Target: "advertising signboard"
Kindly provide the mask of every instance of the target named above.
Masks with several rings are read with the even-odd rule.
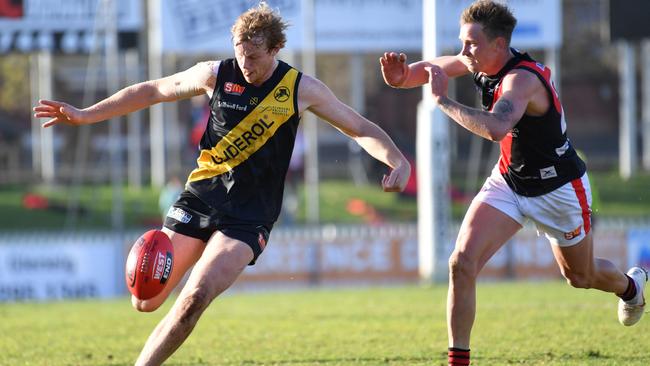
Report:
[[[419,51],[422,46],[422,0],[314,0],[316,51],[321,52],[381,52],[386,50]],[[163,42],[163,52],[232,53],[230,28],[239,14],[257,2],[249,0],[216,0],[209,3],[199,0],[168,0],[161,3]],[[509,4],[518,19],[518,26],[513,36],[513,46],[526,48],[543,48],[556,47],[561,44],[561,5],[559,0],[510,0]],[[269,5],[280,10],[283,17],[291,25],[287,31],[288,42],[285,49],[298,52],[302,47],[303,20],[302,19],[302,0],[269,0]],[[458,47],[459,15],[466,6],[470,4],[471,0],[437,0],[443,24],[440,36],[444,47],[450,49]]]

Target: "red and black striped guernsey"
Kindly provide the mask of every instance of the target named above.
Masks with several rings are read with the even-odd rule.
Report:
[[[552,81],[550,69],[533,59],[527,54],[511,49],[514,56],[495,76],[489,76],[479,73],[474,73],[473,77],[480,90],[483,109],[490,111],[501,95],[501,80],[512,70],[521,69],[532,73],[537,76],[547,90],[551,103],[547,112],[541,116],[530,116],[525,114],[500,143],[499,169],[509,186],[518,194],[529,197],[542,195],[550,192],[573,180],[581,177],[586,171],[585,164],[578,156],[566,134],[566,122],[562,106]]]

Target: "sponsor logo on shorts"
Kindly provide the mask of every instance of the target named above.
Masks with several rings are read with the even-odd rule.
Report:
[[[265,239],[263,234],[261,233],[259,233],[258,237],[258,241],[261,250],[265,250],[264,249],[266,245],[266,239]]]
[[[230,82],[226,82],[224,85],[224,91],[228,94],[236,95],[239,96],[243,94],[244,93],[245,87],[235,83]]]
[[[549,166],[551,167],[548,167],[540,169],[540,176],[542,180],[544,179],[548,179],[552,178],[557,177],[557,173],[555,167],[553,166]]]
[[[258,243],[260,247],[260,250],[264,251],[266,244],[267,246],[267,242],[269,235],[269,231],[263,226],[257,226],[256,230],[259,230],[258,235]]]
[[[570,232],[564,233],[564,238],[567,240],[571,240],[577,237],[581,234],[582,229],[582,225],[579,225],[577,228]]]
[[[185,224],[189,223],[192,218],[192,215],[179,208],[175,207],[171,207],[167,213],[167,217],[169,217],[178,221]]]

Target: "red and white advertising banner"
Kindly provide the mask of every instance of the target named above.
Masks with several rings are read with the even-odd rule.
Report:
[[[418,283],[418,251],[416,226],[394,230],[369,227],[358,232],[338,233],[328,236],[324,230],[323,235],[313,234],[303,235],[281,230],[272,233],[268,246],[255,265],[246,269],[236,286],[245,287],[263,287],[267,285],[289,287],[311,285],[335,285],[413,283]],[[480,275],[480,279],[486,280],[527,279],[538,280],[561,279],[561,275],[548,241],[543,235],[539,236],[533,227],[526,227],[518,233],[487,263]],[[650,268],[650,230],[629,231],[622,228],[603,228],[594,232],[594,252],[597,257],[607,258],[623,271],[630,265],[646,263]],[[449,254],[454,246],[451,242],[445,252]]]
[[[345,227],[330,225],[310,229],[294,228],[276,228],[272,233],[267,247],[254,266],[248,266],[233,288],[260,290],[279,288],[302,288],[310,286],[335,286],[413,284],[418,283],[418,247],[416,224],[401,225],[361,226]],[[127,294],[124,282],[124,261],[132,243],[141,233],[129,233],[129,238],[103,233],[0,234],[0,302],[13,301],[54,300],[74,298],[108,298]],[[558,280],[562,278],[546,238],[527,225],[486,264],[480,275],[479,280]],[[596,256],[607,258],[623,271],[634,264],[650,268],[650,225],[638,226],[599,225],[594,232],[594,251]],[[450,253],[454,245],[451,241],[445,252]]]

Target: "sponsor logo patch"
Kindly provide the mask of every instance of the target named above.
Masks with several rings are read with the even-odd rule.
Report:
[[[266,245],[267,245],[267,241],[269,236],[269,232],[265,227],[260,225],[255,228],[259,230],[258,235],[258,243],[262,251],[264,250]]]
[[[255,141],[263,137],[275,123],[273,120],[269,120],[265,114],[264,118],[259,118],[257,122],[253,123],[248,130],[246,130],[239,136],[230,141],[231,143],[226,146],[223,151],[219,151],[214,156],[210,156],[211,160],[216,164],[221,164],[237,157],[241,153],[255,145]]]
[[[224,85],[224,91],[228,94],[241,96],[244,93],[245,87],[235,83],[230,82],[226,82]]]
[[[557,173],[554,166],[549,166],[551,167],[548,167],[540,169],[540,176],[542,180],[557,177]]]
[[[285,86],[279,86],[274,92],[274,98],[279,102],[284,102],[288,100],[290,96],[290,89]]]
[[[247,111],[248,107],[249,106],[243,106],[235,103],[231,103],[219,100],[216,105],[220,108],[226,108],[235,110],[240,111]]]
[[[570,240],[573,239],[581,234],[582,225],[581,225],[577,227],[577,228],[570,232],[564,233],[564,237],[566,240]]]
[[[570,146],[569,143],[568,139],[560,148],[556,148],[555,151],[558,156],[561,156],[565,154],[568,150]]]
[[[509,133],[513,138],[518,138],[519,132],[520,131],[516,128],[514,128],[510,130]]]
[[[169,217],[178,221],[182,223],[189,223],[192,217],[192,215],[179,208],[175,207],[171,207],[167,213],[167,217]]]
[[[269,112],[275,115],[288,116],[292,113],[291,112],[290,108],[282,106],[267,106],[262,109],[261,112]]]
[[[264,249],[266,245],[266,240],[263,234],[260,232],[258,236],[258,241],[261,250],[265,250]]]

